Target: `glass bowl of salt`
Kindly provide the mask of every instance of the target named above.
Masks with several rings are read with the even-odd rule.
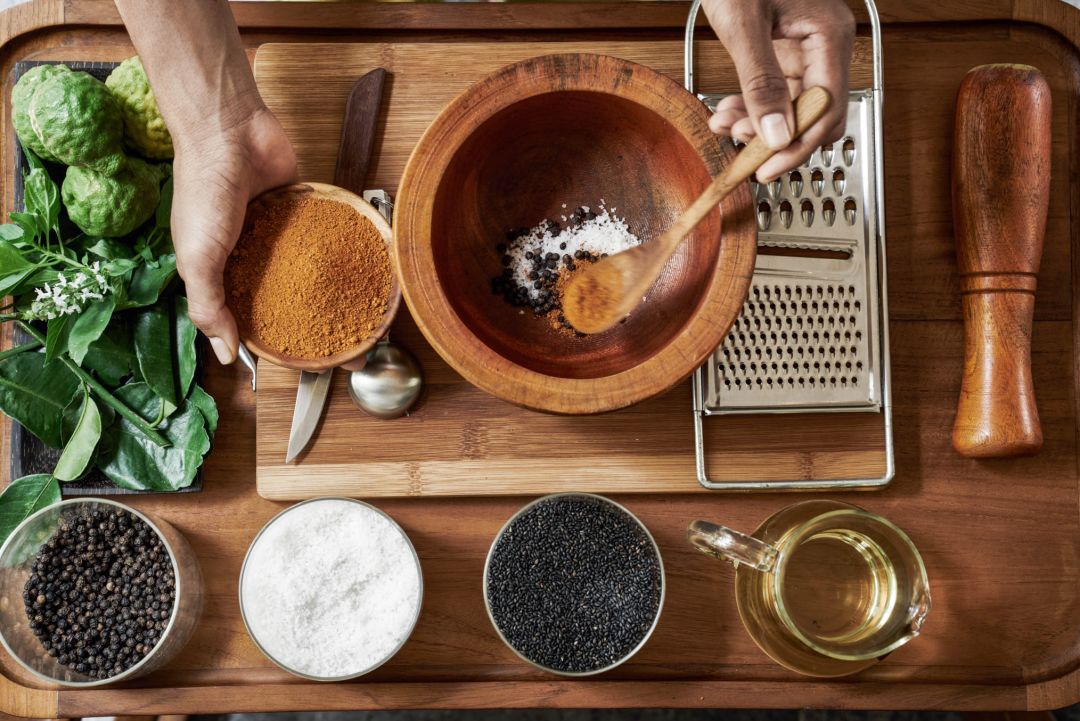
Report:
[[[423,594],[422,570],[416,550],[402,528],[384,512],[364,502],[346,498],[328,497],[301,502],[274,516],[252,540],[240,573],[239,594],[242,617],[251,639],[272,662],[288,672],[305,679],[329,682],[348,680],[373,671],[394,656],[408,640],[419,618]]]

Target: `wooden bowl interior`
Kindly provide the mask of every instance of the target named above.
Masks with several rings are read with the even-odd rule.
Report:
[[[705,188],[711,179],[695,147],[666,118],[637,102],[604,92],[556,91],[526,98],[505,108],[482,123],[461,146],[450,161],[433,203],[432,248],[438,278],[454,311],[482,343],[509,360],[535,372],[566,378],[600,378],[633,369],[669,344],[688,323],[707,294],[720,248],[720,214],[711,214],[682,245],[640,307],[624,322],[606,332],[581,338],[554,330],[547,320],[508,303],[491,291],[490,280],[502,273],[501,257],[496,248],[510,228],[531,227],[546,217],[558,220],[581,204],[596,208],[602,200],[644,242],[657,237]]]
[[[242,342],[257,356],[282,367],[298,370],[318,372],[342,366],[362,365],[362,360],[370,349],[388,332],[400,305],[401,292],[397,274],[393,272],[387,308],[379,325],[371,336],[360,343],[325,358],[303,358],[284,354],[268,346],[237,317]],[[347,204],[373,223],[387,244],[387,250],[392,255],[392,232],[390,226],[378,211],[362,198],[347,190],[333,185],[312,182],[295,184],[273,189],[255,198],[249,203],[245,225],[245,231],[254,216],[274,204],[306,196]]]

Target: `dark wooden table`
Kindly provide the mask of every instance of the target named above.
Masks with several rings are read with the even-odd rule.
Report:
[[[801,678],[773,664],[749,641],[735,614],[731,569],[693,552],[681,538],[687,521],[700,516],[748,529],[782,506],[807,495],[649,495],[619,497],[650,526],[662,548],[669,573],[669,598],[657,633],[642,652],[618,671],[590,680],[559,680],[525,667],[499,642],[484,613],[480,585],[483,556],[495,531],[525,498],[398,499],[378,502],[409,531],[424,562],[426,606],[413,638],[389,664],[357,682],[319,686],[289,677],[260,655],[240,623],[236,594],[238,569],[252,535],[283,505],[263,500],[255,493],[255,401],[242,370],[210,368],[206,382],[221,406],[222,421],[201,494],[137,498],[132,503],[159,513],[185,532],[202,559],[208,592],[205,614],[190,646],[169,666],[132,685],[114,689],[60,692],[38,688],[6,658],[0,659],[0,713],[35,717],[247,711],[433,707],[803,707],[929,709],[1048,709],[1080,701],[1080,490],[1077,460],[1077,227],[1077,90],[1080,86],[1080,10],[1055,0],[881,0],[886,60],[886,206],[898,473],[891,487],[879,493],[840,496],[892,518],[908,531],[925,555],[935,602],[923,636],[858,677],[832,681]],[[1033,364],[1046,445],[1036,458],[993,462],[962,460],[948,446],[961,369],[962,335],[952,236],[948,170],[953,98],[966,69],[986,62],[1027,62],[1043,68],[1054,93],[1053,179],[1048,232],[1036,311]],[[681,2],[554,4],[402,5],[243,2],[233,6],[250,50],[267,41],[447,41],[680,39],[688,4]],[[12,133],[8,119],[12,64],[21,59],[116,60],[133,52],[110,0],[33,0],[0,14],[0,68],[5,85],[2,193],[6,212],[11,204]],[[393,188],[400,171],[388,157],[374,171],[381,184]]]

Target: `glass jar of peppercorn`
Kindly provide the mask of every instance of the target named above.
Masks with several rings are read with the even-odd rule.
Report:
[[[202,608],[203,580],[196,556],[182,535],[167,522],[114,501],[88,498],[63,501],[41,510],[22,521],[0,548],[0,643],[17,662],[39,679],[52,686],[83,687],[103,685],[144,675],[166,663],[188,642]]]

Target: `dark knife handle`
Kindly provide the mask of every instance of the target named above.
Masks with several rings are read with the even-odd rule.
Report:
[[[388,72],[381,67],[369,72],[357,80],[348,99],[342,126],[341,139],[334,178],[334,184],[360,196],[364,189],[374,143],[383,90]]]

